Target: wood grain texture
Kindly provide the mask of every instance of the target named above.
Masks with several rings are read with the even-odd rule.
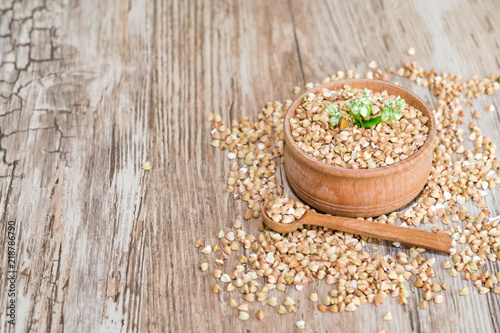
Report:
[[[500,2],[489,1],[423,1],[403,3],[396,1],[196,1],[0,0],[0,273],[0,332],[108,332],[129,331],[242,332],[295,331],[295,321],[306,320],[308,331],[374,332],[380,328],[392,332],[500,332],[500,297],[494,294],[459,297],[458,290],[469,284],[436,268],[437,281],[448,281],[447,301],[422,312],[417,306],[421,294],[411,287],[410,303],[402,308],[395,299],[387,299],[379,308],[366,304],[353,313],[320,314],[306,297],[312,290],[327,291],[326,285],[316,282],[299,292],[290,289],[289,295],[298,300],[297,314],[281,316],[266,308],[266,320],[238,321],[235,311],[227,306],[228,294],[212,295],[213,278],[197,269],[204,258],[193,246],[194,238],[201,237],[213,243],[217,230],[230,228],[233,218],[242,216],[242,206],[225,193],[224,181],[230,164],[222,153],[209,147],[211,126],[205,120],[209,112],[221,113],[225,121],[249,116],[253,121],[266,101],[293,98],[292,87],[318,81],[338,70],[350,69],[364,73],[370,60],[376,59],[382,68],[398,66],[410,58],[404,52],[413,45],[418,53],[411,58],[426,68],[461,74],[465,77],[500,75]],[[17,222],[17,315],[15,328],[7,323],[6,310],[6,224],[10,219]],[[477,122],[494,143],[500,144],[500,111],[481,114]],[[498,187],[486,198],[493,216],[500,215],[500,191]],[[478,111],[493,103],[500,109],[499,93],[473,102]],[[434,107],[436,99],[426,90],[400,80]],[[244,230],[257,234],[258,221],[244,222]],[[395,255],[396,250],[381,243],[381,253]],[[148,159],[154,167],[148,173],[139,167]],[[385,323],[381,317],[390,310],[395,319]],[[445,255],[436,255],[438,267],[448,259]],[[488,264],[490,271],[500,271],[498,263]]]

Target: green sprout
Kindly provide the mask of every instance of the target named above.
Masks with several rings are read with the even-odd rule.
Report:
[[[394,100],[390,100],[385,102],[385,107],[382,111],[380,116],[382,121],[385,122],[392,120],[400,120],[402,116],[401,110],[405,107],[405,100],[398,96],[394,102]]]
[[[330,125],[333,127],[337,126],[339,123],[342,116],[339,112],[337,107],[334,105],[328,102],[327,105],[326,109],[330,116],[329,121]]]
[[[350,112],[350,120],[359,127],[368,128],[376,125],[379,123],[394,120],[399,120],[403,117],[401,112],[405,105],[405,100],[398,96],[395,100],[384,101],[384,99],[380,97],[378,101],[384,105],[380,112],[372,115],[372,103],[369,96],[370,90],[366,89],[363,92],[362,96],[356,99],[347,101]],[[334,127],[338,125],[342,117],[337,108],[332,103],[327,103],[327,110],[330,115],[330,125]]]
[[[353,122],[360,127],[364,127],[363,125],[364,121],[370,120],[370,117],[372,113],[372,106],[371,101],[368,95],[370,92],[367,88],[363,92],[362,96],[358,98],[353,100],[347,101],[347,105],[349,106],[352,116]]]

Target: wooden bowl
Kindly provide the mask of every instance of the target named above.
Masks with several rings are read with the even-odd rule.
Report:
[[[321,85],[310,90],[298,97],[291,105],[286,115],[284,134],[285,139],[284,162],[286,175],[291,186],[298,196],[309,205],[325,213],[349,217],[370,217],[389,213],[400,208],[409,203],[418,195],[426,183],[432,166],[433,144],[436,134],[436,124],[430,109],[425,102],[408,90],[395,85],[381,81],[361,79],[351,79],[333,82]],[[373,91],[381,92],[386,89],[390,95],[401,96],[408,104],[421,112],[430,119],[426,124],[429,128],[428,136],[424,144],[412,155],[406,159],[392,165],[371,169],[349,169],[328,165],[314,159],[299,148],[291,135],[290,120],[301,103],[308,93],[314,93],[326,89],[341,89],[346,83],[354,88],[367,88]]]

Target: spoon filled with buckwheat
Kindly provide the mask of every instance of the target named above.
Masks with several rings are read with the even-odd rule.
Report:
[[[263,218],[266,225],[273,230],[277,232],[284,233],[292,232],[298,229],[302,224],[321,226],[336,230],[373,238],[386,240],[424,248],[441,252],[450,253],[451,241],[450,235],[445,230],[437,233],[387,224],[373,222],[369,222],[359,219],[321,214],[310,210],[308,206],[297,200],[286,196],[278,196],[265,202],[263,209]]]

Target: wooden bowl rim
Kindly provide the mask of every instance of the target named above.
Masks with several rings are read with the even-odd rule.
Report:
[[[430,108],[421,98],[409,90],[394,84],[378,80],[362,79],[344,79],[320,85],[305,92],[295,99],[288,109],[285,118],[284,136],[286,145],[293,151],[298,158],[318,171],[329,175],[354,178],[367,178],[384,176],[400,172],[416,163],[422,158],[426,150],[432,149],[432,145],[436,136],[436,125],[434,117]],[[389,166],[384,166],[371,169],[351,169],[328,165],[313,158],[298,147],[291,134],[290,125],[290,119],[295,110],[303,99],[310,93],[314,93],[323,89],[333,89],[341,87],[347,84],[357,88],[356,85],[366,85],[370,84],[378,87],[375,91],[382,91],[389,87],[400,92],[399,95],[404,98],[404,95],[409,95],[423,105],[425,110],[416,109],[428,114],[429,122],[426,124],[429,128],[429,132],[424,144],[418,151],[406,159]]]

